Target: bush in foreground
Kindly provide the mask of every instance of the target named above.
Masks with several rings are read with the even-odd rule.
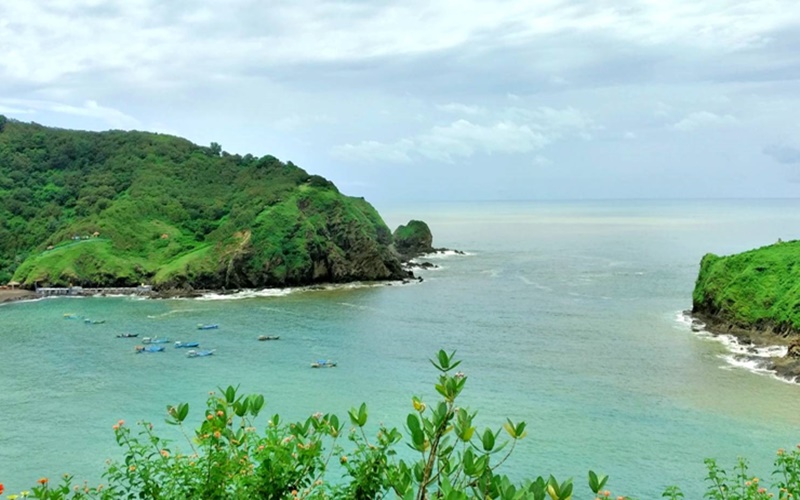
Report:
[[[317,413],[300,422],[284,423],[278,415],[273,415],[260,432],[256,422],[265,403],[262,395],[240,395],[234,387],[210,393],[202,421],[194,431],[188,431],[184,424],[189,414],[188,403],[167,407],[167,423],[178,426],[186,437],[186,449],[182,451],[155,433],[152,423],[139,422],[135,432],[121,420],[113,428],[124,455],[123,461],[110,462],[104,474],[107,484],[94,487],[73,484],[73,477],[66,474],[58,485],[42,477],[31,490],[6,497],[11,500],[21,496],[42,499],[296,499],[352,499],[401,498],[405,500],[441,499],[458,500],[471,498],[492,499],[572,500],[574,483],[569,479],[560,483],[553,475],[516,482],[498,471],[525,434],[526,423],[507,421],[501,429],[478,429],[474,422],[476,413],[455,404],[467,381],[453,355],[441,350],[432,364],[440,374],[435,388],[441,399],[428,405],[416,396],[412,398],[413,411],[406,416],[405,436],[397,429],[380,425],[374,438],[367,435],[368,408],[364,404],[348,411],[349,431],[345,432],[346,423],[335,415]],[[779,450],[772,489],[749,475],[746,462],[741,460],[731,477],[712,460],[707,460],[709,485],[705,497],[714,500],[755,500],[800,498],[800,452]],[[627,499],[604,490],[608,477],[588,471],[588,486],[595,498]],[[394,448],[402,441],[413,450],[411,459],[399,459]],[[662,496],[674,500],[685,498],[679,487],[669,487]]]

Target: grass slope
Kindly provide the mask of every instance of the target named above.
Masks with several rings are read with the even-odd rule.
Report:
[[[740,327],[751,328],[775,328],[779,330],[791,329],[800,332],[800,241],[778,243],[742,253],[724,257],[708,254],[703,257],[693,295],[693,311],[711,315]]]

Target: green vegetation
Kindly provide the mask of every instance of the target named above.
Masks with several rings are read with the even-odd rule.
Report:
[[[734,255],[724,257],[708,254],[703,257],[693,295],[693,311],[703,313],[743,328],[771,328],[781,331],[800,331],[800,241],[780,242],[779,243]]]
[[[228,154],[216,143],[204,148],[177,137],[152,133],[113,131],[98,133],[56,129],[0,118],[0,284],[13,278],[30,287],[37,284],[66,285],[129,286],[147,282],[159,288],[238,288],[400,278],[405,276],[396,255],[391,249],[391,233],[373,207],[362,199],[341,195],[331,182],[268,155],[261,158]]]
[[[477,428],[476,412],[457,403],[469,377],[455,369],[461,364],[453,355],[441,350],[431,362],[439,374],[435,387],[438,401],[426,403],[416,396],[411,398],[412,411],[406,416],[404,432],[383,424],[368,426],[369,410],[365,404],[349,409],[346,421],[333,414],[316,413],[303,421],[286,423],[276,413],[264,423],[258,420],[266,402],[262,395],[241,396],[233,386],[210,393],[202,418],[193,430],[185,427],[190,411],[188,403],[167,406],[167,423],[179,427],[186,440],[183,447],[158,436],[152,423],[140,421],[134,429],[120,421],[112,427],[123,454],[122,461],[107,461],[104,486],[75,485],[67,473],[57,485],[42,477],[23,497],[52,500],[137,498],[146,499],[356,499],[401,498],[405,500],[445,499],[572,500],[575,489],[579,498],[632,500],[625,496],[613,495],[607,488],[608,477],[589,470],[587,485],[575,487],[571,478],[560,482],[553,476],[536,476],[516,483],[498,470],[508,461],[519,442],[527,436],[526,423],[507,421],[500,429]],[[771,482],[752,476],[743,458],[729,474],[712,459],[706,460],[707,486],[704,497],[713,500],[789,500],[800,496],[800,449],[778,452]],[[669,486],[661,497],[676,500],[686,498],[678,486]],[[402,459],[395,448],[401,444],[407,455]],[[376,435],[370,438],[367,429],[377,429]]]

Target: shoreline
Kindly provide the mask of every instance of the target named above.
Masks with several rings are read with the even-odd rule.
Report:
[[[424,277],[417,276],[400,280],[376,281],[357,281],[342,283],[331,283],[291,286],[276,288],[233,289],[172,289],[136,294],[132,293],[128,294],[86,293],[52,295],[53,298],[64,297],[78,298],[99,297],[138,297],[157,300],[182,299],[203,300],[217,300],[263,297],[284,295],[293,292],[334,290],[338,289],[386,286],[402,286],[424,282]],[[0,304],[23,301],[31,301],[46,298],[33,291],[24,289],[7,290],[0,289]]]
[[[754,371],[763,372],[771,372],[775,377],[787,382],[800,385],[800,357],[791,356],[787,353],[790,346],[800,342],[800,333],[770,328],[744,328],[705,314],[687,310],[682,313],[691,320],[691,330],[695,333],[705,332],[715,337],[728,337],[734,340],[735,346],[728,345],[728,349],[733,357],[740,360],[744,358],[754,364]],[[773,355],[777,352],[783,353],[779,355]]]
[[[0,304],[5,303],[26,300],[32,300],[38,298],[35,292],[29,290],[23,289],[0,289]]]

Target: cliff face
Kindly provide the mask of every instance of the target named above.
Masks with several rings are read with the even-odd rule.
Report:
[[[374,208],[362,199],[342,195],[331,182],[270,156],[259,158],[223,153],[220,146],[202,147],[176,137],[150,133],[113,131],[100,133],[61,130],[7,120],[0,134],[0,283],[13,279],[24,284],[126,286],[151,282],[157,289],[266,287],[361,280],[399,279],[408,277],[392,247],[392,234]]]
[[[721,328],[767,332],[784,336],[800,331],[800,241],[783,242],[738,254],[724,257],[708,254],[703,257],[693,293],[693,311],[717,324],[717,330]]]

